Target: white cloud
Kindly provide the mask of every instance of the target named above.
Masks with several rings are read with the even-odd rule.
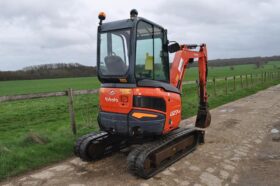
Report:
[[[120,1],[106,0],[101,1],[85,0],[63,0],[59,1],[51,0],[8,0],[10,1],[0,0],[0,70],[15,70],[30,65],[61,62],[78,62],[87,65],[95,65],[96,61],[96,31],[98,23],[97,15],[99,11],[105,11],[107,15],[107,21],[129,18],[129,11],[133,8],[137,8],[140,16],[144,17],[158,23],[168,29],[169,33],[169,39],[187,43],[207,43],[210,58],[221,58],[276,55],[280,53],[280,47],[278,47],[280,40],[279,34],[280,32],[280,11],[279,13],[280,3],[278,0],[233,0],[229,1],[219,0],[203,0],[183,1],[175,0],[171,1],[165,0],[155,0],[151,1],[141,0],[136,1],[124,0]]]

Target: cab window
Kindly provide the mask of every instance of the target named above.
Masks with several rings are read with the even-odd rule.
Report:
[[[163,53],[163,30],[151,24],[142,21],[138,23],[137,30],[136,56],[136,60],[135,75],[137,79],[149,79],[163,81],[168,81],[168,77],[169,73],[167,71],[166,65],[168,65],[168,61],[164,60]]]
[[[120,30],[105,32],[101,33],[99,41],[100,45],[99,57],[98,60],[100,71],[102,75],[113,76],[124,76],[128,70],[129,66],[129,58],[128,60],[129,46],[128,46],[130,39],[130,30],[126,29],[122,30]]]

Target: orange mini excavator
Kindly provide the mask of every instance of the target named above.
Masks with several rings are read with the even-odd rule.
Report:
[[[143,178],[149,178],[194,150],[198,144],[204,143],[204,128],[209,127],[211,120],[211,116],[208,110],[206,87],[207,77],[207,52],[205,44],[197,45],[180,44],[168,41],[167,36],[167,30],[155,23],[143,18],[138,17],[138,13],[134,8],[130,13],[130,18],[123,20],[106,23],[102,23],[105,19],[105,13],[99,13],[99,22],[97,38],[97,60],[98,78],[102,84],[99,93],[99,108],[98,120],[100,131],[83,136],[77,140],[74,150],[76,155],[85,161],[91,161],[99,159],[129,146],[134,145],[127,158],[128,169],[135,174]],[[182,106],[182,87],[185,71],[188,64],[198,58],[200,98],[195,126],[184,128],[179,126],[181,120]],[[173,63],[169,64],[169,53],[176,53]]]

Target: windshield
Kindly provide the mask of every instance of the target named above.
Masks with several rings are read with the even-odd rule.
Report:
[[[99,69],[102,75],[122,76],[125,75],[128,69],[129,65],[129,60],[128,55],[129,53],[128,48],[129,50],[130,36],[130,30],[126,29],[125,30],[121,30],[106,32],[100,34],[100,43],[99,48],[100,46],[99,55]]]
[[[149,79],[161,81],[168,81],[169,73],[168,61],[166,61],[164,57],[163,40],[163,30],[151,24],[147,23],[143,21],[140,21],[137,27],[137,34],[136,57],[136,62],[135,75],[138,80],[143,79]]]

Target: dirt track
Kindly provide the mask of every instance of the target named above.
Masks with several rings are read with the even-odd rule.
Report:
[[[24,176],[13,178],[0,185],[69,185],[73,186],[94,185],[138,185],[142,186],[157,185],[211,185],[215,186],[224,185],[280,185],[280,141],[272,141],[270,132],[272,128],[276,128],[280,129],[280,85],[278,85],[253,95],[225,105],[212,110],[212,124],[206,133],[206,143],[198,148],[195,152],[185,157],[164,171],[149,180],[140,179],[128,173],[126,167],[126,152],[121,152],[113,156],[97,162],[91,163],[85,163],[76,158],[71,159]],[[195,118],[189,118],[183,125],[193,124]]]

